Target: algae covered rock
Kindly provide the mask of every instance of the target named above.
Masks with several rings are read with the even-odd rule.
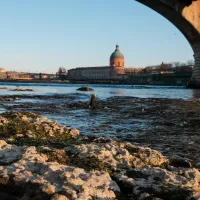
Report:
[[[117,142],[111,140],[111,142],[101,143],[92,143],[76,145],[72,145],[65,148],[65,150],[68,154],[73,155],[74,159],[73,160],[73,164],[90,169],[116,170],[121,169],[126,169],[143,167],[148,165],[153,166],[157,166],[162,167],[168,165],[168,159],[159,152],[145,147],[141,147],[134,145],[130,143]]]
[[[15,113],[11,112],[7,112],[0,115],[0,137],[3,138],[8,139],[11,141],[25,142],[32,141],[40,142],[43,141],[49,141],[53,142],[62,141],[66,141],[71,140],[75,138],[79,135],[79,130],[60,125],[58,122],[52,121],[44,117],[38,115],[34,113],[16,112]]]

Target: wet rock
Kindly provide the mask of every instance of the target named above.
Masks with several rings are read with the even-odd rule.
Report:
[[[80,87],[82,88],[78,88],[77,90],[82,91],[94,91],[94,89],[90,87]]]
[[[96,106],[96,94],[92,94],[91,97],[89,105],[89,109],[90,108],[94,109]]]
[[[192,165],[189,161],[188,159],[181,157],[177,155],[172,155],[174,156],[170,156],[169,160],[169,164],[176,167],[183,167],[188,168],[192,167]]]
[[[70,108],[88,108],[88,103],[84,102],[73,102],[75,103],[71,103],[67,106]]]

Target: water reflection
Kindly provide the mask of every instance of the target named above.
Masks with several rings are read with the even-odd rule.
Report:
[[[123,90],[119,89],[121,90],[111,91],[110,94],[113,94],[121,96],[126,96]]]

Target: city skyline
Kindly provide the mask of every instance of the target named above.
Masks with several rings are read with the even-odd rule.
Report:
[[[0,66],[7,70],[18,71],[34,72],[55,73],[61,65],[67,69],[79,67],[96,66],[104,66],[109,65],[109,55],[113,50],[114,46],[118,43],[125,57],[125,67],[143,67],[150,65],[158,64],[162,62],[169,62],[178,61],[183,62],[193,59],[193,53],[191,47],[184,37],[173,25],[160,15],[148,8],[132,0],[123,3],[119,0],[102,1],[86,0],[83,5],[80,0],[70,1],[59,0],[56,3],[52,0],[43,0],[42,3],[38,0],[32,2],[28,2],[24,0],[11,0],[8,2],[1,2],[2,11],[0,14],[1,28],[2,30],[0,40],[1,44],[0,57]]]

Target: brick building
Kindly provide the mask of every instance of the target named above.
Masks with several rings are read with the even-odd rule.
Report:
[[[122,53],[120,52],[119,47],[117,44],[116,47],[115,51],[111,54],[109,64],[111,65],[107,66],[91,67],[82,67],[69,70],[68,71],[68,79],[75,80],[87,80],[91,79],[100,80],[107,80],[111,79],[120,78],[123,76],[124,72],[124,57]]]

